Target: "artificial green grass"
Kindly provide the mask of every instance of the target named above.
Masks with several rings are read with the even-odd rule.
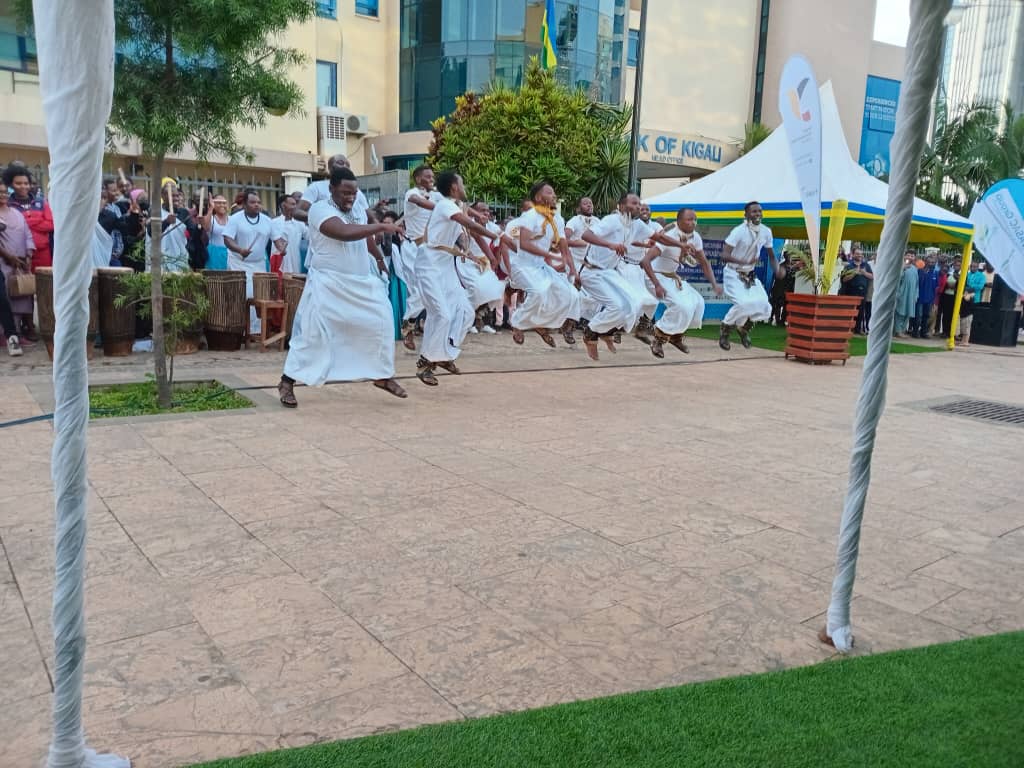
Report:
[[[399,732],[207,763],[208,768],[649,768],[748,766],[790,768],[902,767],[915,768],[970,766],[1018,768],[1024,764],[1024,631],[898,652],[830,661],[807,667],[580,702],[495,717],[430,726]]]
[[[187,382],[175,385],[171,409],[161,409],[158,405],[155,381],[149,380],[141,383],[90,387],[90,414],[93,419],[126,416],[236,409],[251,407],[252,402],[217,381]]]
[[[786,327],[758,324],[751,332],[751,339],[754,347],[777,351],[784,351],[786,336]],[[945,347],[929,346],[895,342],[891,346],[891,354],[931,353],[945,351]],[[687,331],[687,336],[700,338],[717,340],[719,336],[719,323],[706,324],[703,328]],[[849,349],[851,357],[866,356],[868,337],[860,336],[853,336],[850,341]],[[738,343],[738,338],[734,332],[731,337],[732,344]]]

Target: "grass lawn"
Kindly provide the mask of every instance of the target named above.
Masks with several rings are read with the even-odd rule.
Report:
[[[90,416],[95,419],[125,416],[235,409],[251,407],[252,402],[216,381],[175,383],[171,410],[161,410],[157,403],[156,383],[149,381],[129,384],[90,387]]]
[[[423,727],[416,729],[208,763],[207,768],[644,768],[764,766],[822,768],[905,766],[912,768],[968,766],[991,768],[1024,766],[1024,631],[899,652],[832,661],[802,668],[580,702],[495,717]]]
[[[782,352],[785,346],[786,327],[772,326],[758,323],[751,333],[751,339],[754,347]],[[894,342],[891,346],[891,354],[929,353],[945,351],[945,347],[924,346],[906,343]],[[719,336],[719,323],[715,322],[700,329],[687,331],[687,336],[699,338],[710,339],[717,341]],[[867,349],[867,337],[859,336],[852,336],[850,343],[850,353],[852,357],[865,356]],[[734,331],[730,338],[733,344],[739,344],[738,337]]]

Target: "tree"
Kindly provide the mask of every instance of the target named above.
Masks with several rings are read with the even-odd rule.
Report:
[[[740,156],[747,154],[771,135],[772,131],[766,126],[759,122],[753,122],[744,124],[744,139],[735,141]]]
[[[151,210],[151,258],[154,367],[160,407],[170,407],[171,390],[167,374],[163,314],[160,204],[165,158],[191,147],[201,163],[218,156],[235,163],[252,158],[236,137],[236,127],[258,128],[265,125],[267,114],[301,114],[302,90],[288,78],[288,70],[305,62],[302,52],[279,45],[279,37],[292,24],[310,20],[314,11],[313,0],[216,0],[115,0],[115,15],[117,50],[113,105],[109,125],[112,137],[139,140],[143,154],[152,160]],[[30,23],[31,3],[23,0],[23,15]]]
[[[559,83],[533,59],[529,62],[522,87],[515,89],[493,83],[483,95],[471,91],[457,98],[454,112],[435,121],[427,161],[436,168],[456,168],[462,173],[473,196],[495,199],[525,197],[532,183],[546,179],[564,199],[573,200],[584,195],[598,196],[594,204],[607,210],[627,188],[628,144],[623,135],[632,115],[630,108],[593,103],[582,90],[571,90]]]

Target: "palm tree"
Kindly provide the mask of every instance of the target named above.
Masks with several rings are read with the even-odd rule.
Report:
[[[1024,114],[1016,114],[1011,103],[1007,101],[1001,105],[1000,126],[995,141],[981,146],[979,156],[984,165],[983,171],[979,173],[979,180],[983,182],[982,191],[998,181],[1009,178],[1024,178]]]
[[[744,137],[742,141],[738,140],[734,142],[739,151],[739,155],[742,156],[748,153],[771,135],[772,130],[760,122],[752,122],[744,125]]]
[[[592,183],[587,194],[592,200],[597,211],[606,212],[614,210],[622,194],[627,191],[628,185],[630,154],[630,143],[628,132],[632,119],[632,108],[628,103],[620,106],[594,102],[590,105],[589,114],[602,125],[603,138],[597,148],[597,159],[591,175]]]

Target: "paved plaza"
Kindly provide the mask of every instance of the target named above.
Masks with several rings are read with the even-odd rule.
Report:
[[[861,362],[812,368],[759,349],[723,354],[712,341],[692,340],[693,354],[659,363],[635,341],[592,365],[581,349],[548,350],[534,337],[518,350],[507,335],[470,337],[459,377],[441,374],[436,390],[408,378],[405,402],[360,383],[297,389],[298,411],[281,410],[272,389],[249,391],[256,408],[242,412],[110,421],[90,426],[90,513],[84,718],[91,746],[131,756],[139,768],[166,766],[719,677],[825,662],[832,654],[815,637],[825,619]],[[888,407],[878,436],[853,612],[858,654],[1024,628],[1024,507],[1021,503],[1022,428],[933,413],[927,405],[959,395],[1024,405],[1024,354],[978,347],[949,353],[894,356],[890,365]],[[52,494],[49,477],[50,423],[39,422],[0,429],[5,478],[0,499],[0,716],[5,766],[40,765],[48,743],[51,699]],[[47,412],[50,369],[39,349],[18,360],[0,360],[0,422]],[[235,385],[274,385],[283,355],[253,353],[202,353],[177,361],[179,379],[217,376]],[[94,360],[93,382],[138,380],[149,358]],[[416,356],[399,350],[399,373],[410,377]]]

